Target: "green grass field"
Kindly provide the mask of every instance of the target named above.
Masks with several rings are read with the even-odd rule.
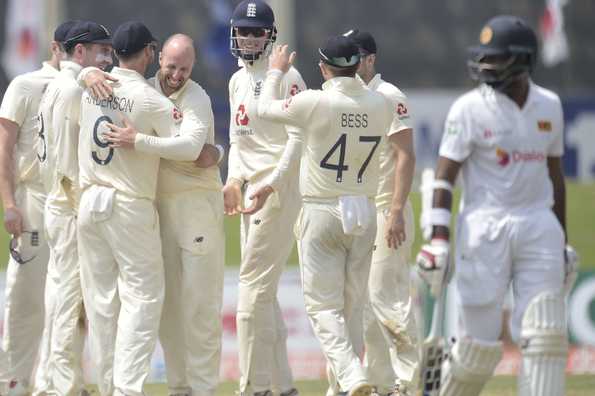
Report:
[[[595,387],[595,376],[580,375],[567,377],[567,383],[566,396],[593,396]],[[511,396],[516,395],[516,378],[511,376],[499,376],[492,379],[481,394],[483,396]],[[300,392],[300,396],[320,396],[325,394],[327,385],[325,381],[297,381],[297,387]],[[226,382],[220,385],[217,396],[230,396],[234,395],[237,388],[237,383],[233,382]],[[152,384],[147,386],[147,394],[153,396],[167,396],[167,391],[165,385],[159,384]]]

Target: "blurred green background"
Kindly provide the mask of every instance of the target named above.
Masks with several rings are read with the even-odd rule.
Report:
[[[570,244],[574,246],[581,258],[581,269],[595,269],[595,183],[582,184],[567,182],[567,225]],[[225,226],[227,238],[226,245],[226,267],[237,267],[240,262],[239,216],[226,218]],[[411,198],[414,209],[416,225],[416,233],[413,254],[417,253],[422,242],[418,221],[421,208],[419,192],[412,192]],[[3,227],[0,227],[0,257],[7,257],[8,251],[8,236]],[[287,263],[291,266],[298,265],[298,259],[295,247]],[[0,268],[6,267],[6,260],[2,260]],[[459,205],[455,203],[454,208]]]
[[[580,255],[581,269],[595,269],[595,183],[587,184],[582,184],[567,182],[567,223],[569,242],[577,251]],[[226,227],[227,243],[226,260],[227,266],[236,266],[240,262],[239,239],[239,216],[226,219]],[[421,209],[420,192],[411,192],[411,199],[415,214],[416,230],[415,241],[412,252],[413,256],[418,252],[422,241],[419,225],[419,216]],[[297,265],[298,260],[296,248],[287,262],[291,265]],[[453,207],[457,209],[459,195],[457,191]]]

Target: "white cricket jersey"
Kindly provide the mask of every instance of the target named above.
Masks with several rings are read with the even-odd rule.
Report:
[[[162,159],[159,170],[158,189],[158,194],[169,194],[186,191],[198,188],[210,190],[221,190],[222,186],[219,169],[217,165],[207,168],[199,168],[191,161],[177,161]],[[183,114],[185,118],[193,114],[198,122],[203,143],[215,145],[214,117],[210,99],[204,88],[189,78],[184,85],[168,97]],[[157,75],[148,81],[160,93],[165,96],[163,92]]]
[[[113,94],[107,99],[101,100],[93,98],[88,91],[84,91],[81,103],[81,128],[79,142],[79,154],[80,182],[82,189],[94,184],[114,187],[119,192],[133,197],[154,200],[156,192],[157,177],[160,158],[156,155],[133,150],[111,148],[103,138],[102,133],[107,130],[106,122],[122,125],[121,117],[126,117],[137,129],[141,133],[163,137],[172,137],[179,133],[179,125],[182,121],[181,112],[172,102],[155,90],[142,75],[132,70],[114,67],[110,74],[119,81],[113,85]]]
[[[38,184],[40,190],[42,190],[39,172],[39,162],[37,158],[36,142],[41,125],[38,119],[38,113],[39,105],[42,95],[50,81],[55,78],[59,71],[48,63],[44,62],[42,68],[36,71],[20,75],[13,79],[5,92],[0,109],[0,117],[14,122],[20,127],[15,149],[15,183],[24,182]]]
[[[300,173],[300,188],[303,198],[332,198],[348,195],[363,195],[373,198],[376,194],[378,186],[379,164],[379,148],[381,141],[391,134],[402,129],[402,124],[396,114],[390,101],[380,94],[367,89],[359,79],[348,77],[336,77],[325,82],[320,90],[308,90],[288,99],[271,101],[275,96],[268,97],[274,90],[281,75],[280,71],[271,71],[267,80],[266,94],[261,99],[261,106],[259,110],[262,116],[280,122],[285,122],[303,128],[304,142]]]
[[[510,98],[486,85],[482,85],[459,98],[452,106],[448,115],[440,148],[440,156],[462,163],[463,193],[462,206],[466,212],[477,210],[509,212],[519,210],[551,208],[553,204],[553,189],[547,166],[547,157],[559,157],[563,155],[563,115],[559,96],[531,82],[528,97],[522,109]]]
[[[60,73],[48,85],[39,107],[39,120],[43,128],[38,135],[38,158],[40,162],[40,173],[47,196],[47,204],[50,209],[71,212],[76,208],[78,200],[78,147],[80,104],[83,90],[78,84],[76,80],[78,73],[82,70],[82,66],[72,61],[60,61]]]
[[[381,76],[378,72],[368,84],[368,88],[372,90],[380,93],[390,100],[396,112],[396,115],[400,122],[397,126],[399,130],[391,131],[396,133],[412,129],[412,125],[406,96],[394,85],[382,80]],[[391,203],[394,190],[394,172],[395,162],[394,151],[386,138],[383,143],[379,148],[380,152],[379,163],[380,161],[379,182],[376,200],[377,207],[388,205]]]
[[[252,65],[246,64],[231,77],[229,84],[230,112],[230,128],[229,177],[244,181],[254,182],[272,174],[281,160],[289,135],[295,128],[259,117],[257,111],[258,103],[268,68],[268,57],[256,62]],[[282,98],[286,98],[305,90],[306,86],[300,74],[295,68],[291,68],[280,83],[278,95]]]

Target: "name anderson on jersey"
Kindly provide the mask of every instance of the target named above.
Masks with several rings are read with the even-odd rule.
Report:
[[[92,104],[98,106],[108,108],[114,110],[118,110],[121,112],[126,112],[131,113],[133,109],[134,104],[134,100],[124,97],[119,97],[111,95],[106,99],[99,100],[88,95],[86,98],[88,104]]]

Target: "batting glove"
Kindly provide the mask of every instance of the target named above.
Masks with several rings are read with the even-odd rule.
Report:
[[[444,280],[448,266],[450,251],[450,247],[449,242],[443,239],[432,239],[430,243],[423,245],[416,259],[418,273],[430,288],[430,292],[433,297],[439,297],[441,292],[443,284],[445,284]]]
[[[565,262],[565,268],[564,289],[567,296],[572,289],[578,277],[579,259],[578,254],[571,245],[566,245],[564,250]]]

